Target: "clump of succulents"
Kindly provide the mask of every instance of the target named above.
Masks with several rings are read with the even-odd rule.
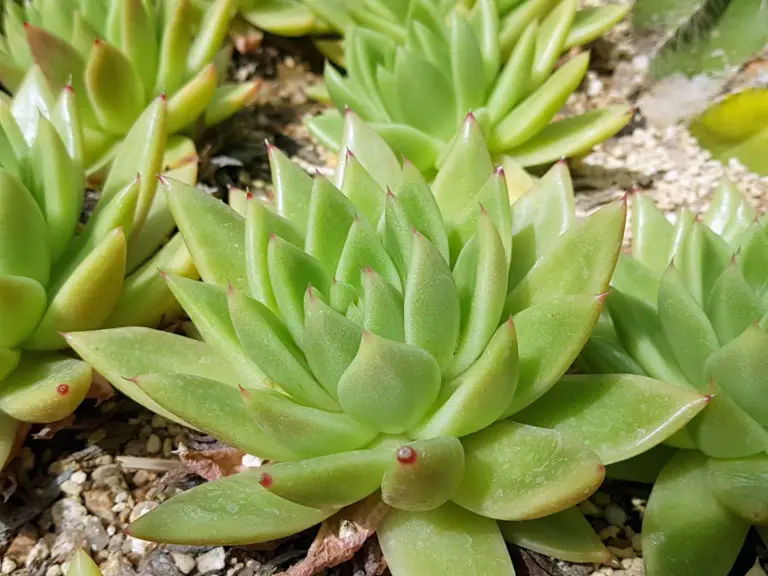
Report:
[[[700,221],[687,208],[680,211],[672,225],[645,195],[634,195],[632,225],[633,241],[632,256],[621,256],[612,284],[615,289],[607,299],[607,315],[582,353],[582,365],[590,371],[646,374],[689,390],[714,394],[709,406],[668,443],[683,450],[656,460],[663,465],[650,497],[643,524],[643,550],[647,575],[727,575],[752,524],[768,537],[768,455],[768,244],[768,219],[759,217],[736,187],[726,181],[718,187],[708,210]],[[649,464],[627,462],[628,470]]]
[[[390,5],[391,20],[372,10],[365,25],[344,21],[346,77],[328,62],[325,69],[325,85],[336,108],[310,120],[309,129],[323,144],[334,150],[340,150],[343,111],[347,106],[376,128],[394,150],[404,155],[425,172],[441,164],[466,113],[472,110],[479,121],[493,156],[508,155],[523,166],[540,165],[587,151],[595,144],[616,133],[631,119],[632,111],[626,107],[609,107],[553,121],[586,73],[589,61],[588,51],[569,58],[558,66],[561,55],[598,37],[624,16],[630,7],[621,5],[579,12],[576,0],[527,0],[502,17],[503,8],[494,0],[479,0],[466,14],[458,10],[442,11],[427,0],[405,2],[396,18]]]
[[[597,322],[622,241],[627,204],[622,200],[576,222],[567,166],[560,162],[511,206],[503,174],[494,168],[475,118],[469,115],[431,188],[411,162],[402,164],[377,133],[350,113],[346,114],[344,154],[334,181],[307,175],[274,147],[270,149],[274,183],[272,201],[248,200],[245,217],[197,189],[166,179],[167,200],[203,281],[167,275],[167,283],[199,331],[202,341],[140,327],[68,333],[65,337],[78,354],[122,391],[159,413],[269,461],[264,466],[205,484],[174,497],[129,526],[129,534],[141,539],[190,544],[244,544],[278,539],[317,524],[347,506],[377,493],[391,509],[377,533],[392,574],[510,575],[514,570],[503,539],[576,562],[606,560],[610,555],[575,506],[601,485],[606,464],[633,457],[672,436],[707,404],[707,395],[637,375],[563,376]]]
[[[162,93],[168,98],[167,133],[172,134],[193,127],[200,119],[207,125],[218,123],[249,103],[257,87],[256,83],[224,84],[230,50],[222,47],[235,11],[235,0],[215,0],[199,18],[189,0],[59,0],[53,1],[33,0],[22,5],[12,2],[5,2],[4,35],[0,40],[0,80],[11,93],[18,89],[27,70],[34,64],[40,66],[55,94],[71,81],[78,95],[78,109],[83,123],[85,167],[91,172],[109,163],[123,138],[149,103]]]
[[[0,100],[0,470],[14,451],[15,440],[25,434],[27,424],[55,422],[69,416],[86,395],[92,383],[90,366],[61,352],[68,347],[60,332],[123,325],[154,325],[178,307],[158,272],[158,268],[195,278],[196,271],[181,237],[165,242],[175,225],[162,198],[155,203],[156,175],[163,167],[166,138],[166,102],[160,98],[150,105],[126,137],[118,152],[98,205],[84,227],[79,224],[84,202],[83,135],[73,89],[67,85],[55,100],[40,69],[33,66],[11,101]],[[165,159],[177,177],[194,183],[196,155],[190,144],[182,142]],[[183,159],[191,153],[191,167]]]

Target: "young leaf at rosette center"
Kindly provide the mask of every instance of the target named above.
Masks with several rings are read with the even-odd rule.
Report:
[[[450,502],[438,508],[424,512],[411,512],[393,509],[381,524],[377,532],[382,551],[393,576],[408,576],[416,574],[460,574],[464,576],[509,576],[514,574],[514,568],[508,551],[495,521],[472,513]]]
[[[403,296],[394,286],[378,274],[372,268],[368,267],[362,273],[362,295],[364,318],[363,328],[369,332],[387,339],[401,342],[405,342],[403,307]]]
[[[460,441],[453,437],[444,436],[414,442],[401,446],[390,457],[390,464],[383,477],[381,484],[382,500],[394,508],[415,512],[431,510],[440,507],[448,501],[461,483],[464,470],[464,452]]]
[[[479,431],[499,418],[512,399],[517,385],[518,373],[517,338],[514,324],[511,319],[500,326],[482,354],[472,366],[457,378],[444,384],[438,399],[439,408],[411,434],[419,438],[429,438],[437,436],[453,436],[460,437]]]
[[[165,280],[171,292],[192,321],[206,343],[223,358],[228,360],[240,378],[239,383],[248,387],[262,387],[271,385],[267,377],[260,367],[244,349],[233,326],[229,311],[226,291],[214,285],[178,276],[165,275]]]
[[[134,384],[155,402],[184,422],[187,422],[197,429],[210,434],[236,448],[265,459],[284,461],[301,459],[303,455],[294,451],[278,437],[269,432],[253,417],[253,413],[243,405],[241,392],[236,386],[201,376],[181,373],[153,373],[138,376],[131,379]]]
[[[717,186],[714,191],[710,205],[703,217],[703,222],[716,233],[726,238],[728,242],[732,243],[734,237],[726,237],[726,231],[732,221],[746,220],[747,228],[754,220],[755,212],[745,200],[740,190],[729,180],[725,177]],[[744,232],[744,228],[736,227],[741,228],[740,232]]]
[[[46,313],[34,333],[23,343],[23,347],[30,350],[53,350],[66,347],[66,343],[59,332],[89,330],[97,328],[106,320],[119,298],[124,283],[126,255],[126,239],[121,228],[117,228],[107,235],[77,267],[52,297]]]
[[[415,426],[424,416],[437,397],[440,386],[440,370],[434,358],[427,352],[416,346],[388,340],[364,331],[357,355],[343,374],[338,384],[338,398],[344,411],[360,422],[382,432],[393,434],[401,433]]]
[[[349,319],[326,304],[311,286],[306,291],[304,303],[304,335],[303,350],[314,375],[333,398],[338,398],[337,388],[341,376],[354,359],[360,346],[362,331],[360,324]]]
[[[606,292],[617,261],[624,232],[627,205],[625,199],[602,208],[574,226],[554,241],[549,251],[539,259],[530,271],[508,295],[504,313],[513,314],[532,306],[560,296],[572,294],[598,294]]]
[[[314,508],[337,510],[355,503],[369,496],[379,489],[386,470],[390,463],[391,456],[387,450],[360,450],[328,455],[296,462],[277,463],[261,467],[260,485],[280,497],[295,503]]]
[[[127,530],[130,535],[143,540],[158,541],[169,543],[201,545],[233,545],[266,542],[295,534],[316,524],[333,514],[333,509],[319,509],[303,506],[282,498],[260,486],[261,470],[250,470],[238,474],[207,483],[177,495],[132,523]]]
[[[91,558],[83,549],[78,548],[69,563],[66,576],[102,576],[102,574],[95,562]]]
[[[22,276],[35,280],[43,286],[47,286],[50,275],[51,256],[48,242],[47,229],[43,215],[34,198],[17,177],[0,168],[0,274],[11,276]]]
[[[311,458],[335,453],[361,449],[370,443],[378,435],[374,430],[357,422],[344,413],[333,413],[310,407],[300,405],[284,395],[268,390],[246,390],[241,388],[243,402],[257,424],[270,436],[276,439],[302,458]]]
[[[710,398],[680,387],[642,376],[620,374],[616,375],[580,375],[566,376],[546,394],[525,410],[515,415],[516,420],[528,424],[557,430],[565,434],[578,438],[596,453],[605,465],[633,457],[664,441],[681,429],[708,404]],[[604,425],[609,419],[614,423],[610,426]]]
[[[707,463],[707,485],[720,502],[733,512],[751,524],[766,525],[768,521],[768,459],[764,453],[747,458],[729,459],[718,459],[710,458]]]
[[[351,226],[357,214],[357,209],[346,196],[325,178],[321,176],[316,176],[310,198],[305,248],[306,252],[320,261],[330,277],[335,273]]]
[[[739,336],[707,358],[704,369],[705,374],[712,378],[736,403],[762,426],[768,426],[768,400],[765,396],[765,392],[768,388],[768,333],[757,325],[751,325]]]
[[[321,262],[306,252],[279,237],[271,235],[268,249],[268,269],[278,308],[286,327],[299,347],[303,349],[305,332],[304,325],[305,318],[304,305],[305,295],[309,287],[319,290],[324,295],[330,292],[330,277],[325,271]]]
[[[548,252],[558,239],[573,224],[575,217],[575,210],[572,181],[566,162],[558,162],[528,191],[515,201],[511,207],[511,216],[512,228],[511,235],[514,251],[509,274],[509,289],[516,287],[538,260]]]
[[[758,295],[762,295],[762,304],[764,309],[768,309],[768,287],[766,287],[766,280],[765,271],[768,270],[768,223],[764,223],[758,225],[755,233],[747,244],[743,247],[741,260],[742,264],[742,270],[747,281],[753,288]]]
[[[506,541],[550,557],[577,563],[610,563],[612,554],[602,542],[580,510],[576,507],[572,507],[543,518],[518,522],[501,521],[498,525]]]
[[[140,79],[131,63],[121,51],[111,44],[98,40],[93,45],[86,67],[85,78],[86,92],[95,115],[104,130],[112,134],[121,135],[127,133],[144,108],[145,100],[144,89]]]
[[[424,177],[414,164],[404,159],[401,181],[396,189],[395,193],[405,212],[411,225],[422,234],[434,245],[448,262],[449,256],[448,240],[446,229],[440,209]]]
[[[264,373],[270,380],[299,403],[331,411],[339,411],[338,406],[314,378],[300,351],[293,342],[290,334],[280,320],[267,307],[233,288],[228,291],[229,315],[238,338],[246,354]]]
[[[726,574],[731,568],[740,550],[749,529],[749,524],[731,512],[717,500],[707,485],[707,458],[696,451],[681,450],[665,467],[653,488],[643,521],[642,540],[645,568],[647,576],[693,576]]]
[[[398,290],[402,289],[400,278],[396,267],[383,245],[379,234],[365,221],[355,216],[338,262],[335,278],[350,285],[358,291],[362,292],[361,271],[367,267],[376,271]]]
[[[16,369],[2,383],[0,390],[0,410],[23,422],[46,423],[58,421],[70,415],[84,399],[91,385],[92,379],[92,371],[89,365],[82,361],[70,358],[57,353],[45,354],[24,353]]]
[[[128,378],[147,373],[180,372],[218,380],[234,386],[238,378],[230,363],[222,359],[205,343],[163,331],[132,327],[66,334],[65,339],[75,352],[119,390],[140,404],[170,420],[187,425],[184,421],[170,413],[152,400]]]
[[[432,191],[446,223],[453,222],[460,214],[462,210],[475,196],[491,175],[494,169],[490,154],[487,149],[481,130],[474,115],[468,113],[459,132],[432,185]]]
[[[132,227],[132,245],[142,229],[143,225],[153,203],[157,189],[158,181],[157,175],[163,171],[163,163],[166,150],[167,103],[164,97],[159,97],[147,106],[117,148],[93,218],[112,199],[114,195],[124,188],[139,175],[141,184],[137,208]]]
[[[400,165],[394,153],[380,135],[358,117],[355,113],[348,109],[344,115],[344,125],[342,139],[342,148],[351,151],[382,189],[390,189],[394,190],[400,177]]]
[[[668,267],[671,259],[674,236],[674,227],[648,196],[639,193],[632,196],[632,216],[631,220],[632,232],[632,256],[646,266],[661,275]]]
[[[519,359],[519,374],[516,390],[511,402],[505,408],[501,417],[508,417],[529,405],[546,393],[565,373],[581,351],[598,319],[603,305],[603,296],[584,295],[561,297],[527,309],[513,317],[517,333],[517,352]]]
[[[470,296],[462,302],[461,311],[465,313],[461,323],[459,343],[446,377],[454,377],[464,372],[480,357],[497,328],[506,299],[508,272],[506,254],[499,232],[489,214],[481,207],[480,215],[477,221],[477,230],[475,237],[477,248],[476,266],[473,277]],[[463,285],[462,279],[457,279],[456,284]]]
[[[690,233],[682,239],[682,243],[677,249],[673,262],[687,288],[697,303],[703,307],[706,303],[714,285],[732,258],[733,251],[723,239],[701,222],[694,222]]]
[[[707,315],[721,344],[726,345],[740,335],[757,319],[762,315],[755,293],[745,279],[737,262],[733,260],[723,272],[714,285],[705,309]]]
[[[525,520],[539,518],[568,508],[582,501],[594,492],[604,480],[605,468],[598,456],[573,436],[552,430],[524,425],[505,420],[499,422],[477,433],[462,439],[465,451],[465,470],[464,479],[453,500],[461,506],[481,515],[501,520]]]
[[[687,289],[674,266],[670,266],[661,278],[658,297],[658,312],[662,330],[669,344],[677,364],[689,382],[701,390],[705,387],[708,380],[704,371],[705,361],[711,354],[719,349],[720,345],[716,334],[705,313]]]
[[[443,372],[447,371],[451,364],[459,335],[461,320],[461,306],[457,287],[448,264],[436,248],[420,233],[414,231],[404,296],[404,314],[406,342],[420,347],[431,354],[437,362]]]
[[[379,221],[384,210],[385,196],[384,190],[377,183],[351,151],[347,150],[346,155],[337,170],[336,181],[340,182],[338,187],[362,213],[372,225],[376,225]]]
[[[43,315],[47,305],[47,297],[45,288],[33,279],[25,277],[0,275],[0,348],[13,348],[23,341],[33,332]]]
[[[217,199],[194,187],[172,179],[164,179],[168,203],[187,246],[204,281],[224,288],[229,283],[242,290],[247,288],[245,260],[242,256],[245,233],[244,219],[227,205]]]

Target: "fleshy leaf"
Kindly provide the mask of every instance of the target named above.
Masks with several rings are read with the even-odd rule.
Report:
[[[351,110],[347,110],[344,116],[344,126],[341,145],[343,149],[351,151],[383,190],[387,188],[394,190],[398,182],[400,171],[400,165],[395,155],[381,136],[355,114]]]
[[[234,0],[214,0],[203,15],[202,24],[189,49],[186,66],[188,76],[195,73],[213,60],[217,52],[226,38],[230,23],[235,15],[236,9]]]
[[[536,45],[537,23],[533,21],[526,29],[504,65],[488,98],[488,105],[489,117],[494,124],[498,123],[525,95],[528,87],[533,59]]]
[[[536,51],[532,64],[529,85],[529,90],[537,88],[545,80],[549,77],[564,48],[566,37],[574,20],[578,3],[573,0],[566,0],[559,3],[542,21],[537,33]]]
[[[723,272],[714,285],[706,306],[706,313],[719,340],[720,344],[726,345],[743,333],[748,326],[761,316],[759,305],[751,286],[745,280],[737,263],[732,262]]]
[[[3,381],[0,393],[0,409],[14,418],[25,422],[40,423],[54,422],[69,416],[83,400],[91,386],[92,376],[91,367],[82,361],[57,354],[23,354],[21,361],[12,374]]]
[[[768,458],[764,453],[749,458],[731,459],[723,460],[710,458],[707,464],[707,485],[720,502],[733,512],[749,523],[763,525],[768,523],[768,492],[765,487],[765,481],[768,474]]]
[[[277,213],[290,221],[302,234],[306,233],[309,214],[310,196],[313,185],[312,179],[295,163],[289,160],[282,151],[272,145],[267,145],[274,191],[274,203]]]
[[[381,242],[380,237],[369,224],[360,218],[355,217],[340,256],[335,276],[337,280],[349,284],[359,292],[361,288],[361,270],[369,267],[381,275],[397,289],[401,289],[400,277],[396,268]]]
[[[632,256],[650,269],[660,274],[666,270],[670,262],[674,235],[674,227],[650,198],[643,194],[634,194],[632,198]]]
[[[589,523],[577,507],[572,507],[552,515],[537,519],[519,522],[500,522],[499,526],[505,539],[509,542],[551,557],[571,562],[586,563],[609,563],[612,555],[602,542]]]
[[[269,492],[260,485],[261,470],[251,470],[204,484],[176,496],[129,525],[128,532],[135,538],[183,544],[206,545],[233,544],[250,544],[270,541],[297,533],[318,523],[333,514],[333,510],[320,510],[293,503]]]
[[[338,382],[338,397],[344,411],[360,422],[377,430],[393,434],[401,433],[415,426],[423,417],[437,397],[440,386],[440,374],[439,367],[431,355],[419,347],[385,339],[365,331],[357,354]]]
[[[462,116],[469,111],[482,107],[484,103],[485,89],[485,71],[482,53],[476,36],[466,20],[454,11],[450,15],[450,36],[449,45],[451,49],[451,67],[453,82],[453,92],[456,98],[456,107],[458,114]]]
[[[26,277],[0,275],[0,348],[13,348],[23,341],[33,332],[44,313],[47,306],[47,297],[44,287],[34,280]]]
[[[310,197],[305,249],[308,254],[318,259],[330,277],[335,273],[350,228],[356,215],[356,207],[336,187],[323,177],[316,177]]]
[[[216,90],[217,80],[216,70],[214,64],[209,64],[202,69],[168,100],[168,133],[174,133],[190,126],[204,113]]]
[[[675,254],[674,264],[687,288],[695,300],[700,306],[704,306],[708,299],[714,285],[730,261],[733,252],[726,242],[702,223],[695,222],[690,233],[685,236]]]
[[[386,471],[381,482],[382,500],[394,508],[416,512],[435,509],[445,504],[452,496],[461,483],[464,469],[464,455],[463,448],[459,440],[453,437],[444,436],[414,442],[401,446],[390,458],[390,466]]]
[[[411,574],[461,574],[465,576],[509,576],[514,570],[508,551],[496,523],[492,520],[472,513],[452,503],[448,502],[439,508],[425,512],[410,512],[393,509],[379,527],[378,538],[388,566],[393,576],[407,576]],[[471,540],[472,546],[465,546]]]
[[[566,376],[545,395],[528,408],[514,417],[520,422],[553,429],[580,439],[596,453],[605,465],[633,457],[664,441],[682,428],[708,404],[710,398],[688,390],[642,376],[619,374],[615,375],[580,375]],[[613,423],[610,427],[604,425],[609,417]]]
[[[726,574],[735,561],[749,528],[749,524],[740,519],[721,504],[708,488],[706,458],[699,453],[684,450],[679,452],[664,468],[655,485],[649,500],[643,523],[642,540],[645,569],[648,576],[665,576],[671,574],[682,576],[699,576],[703,574]]]
[[[584,220],[576,224],[558,238],[547,253],[539,259],[530,271],[508,295],[505,312],[514,314],[529,307],[563,295],[574,294],[598,294],[606,291],[615,267],[621,245],[624,230],[626,213],[626,202],[622,200],[602,208]]]
[[[401,342],[405,342],[403,308],[403,298],[401,293],[390,283],[370,268],[366,268],[362,275],[362,294],[364,317],[364,329],[369,332],[387,339]]]
[[[525,520],[539,518],[568,508],[585,499],[597,489],[604,478],[605,468],[595,453],[575,438],[557,431],[505,421],[501,421],[477,433],[462,439],[465,450],[465,473],[463,482],[453,499],[456,503],[478,514],[501,520]]]

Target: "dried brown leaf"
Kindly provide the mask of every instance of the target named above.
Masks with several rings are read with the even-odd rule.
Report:
[[[307,554],[306,558],[278,576],[311,576],[325,569],[333,567],[351,559],[367,540],[374,533],[389,510],[389,506],[381,501],[380,495],[376,493],[366,499],[346,508],[322,523],[321,527]]]
[[[235,19],[232,23],[230,29],[230,33],[234,46],[238,53],[243,54],[248,54],[256,51],[260,46],[264,37],[263,32],[254,27],[247,22],[241,19]]]
[[[39,430],[32,435],[33,438],[40,440],[50,440],[60,431],[74,428],[75,418],[75,414],[72,414],[61,420],[43,425]]]
[[[207,450],[184,450],[179,453],[180,460],[188,470],[196,474],[209,481],[235,474],[245,469],[241,461],[245,455],[242,451],[228,447],[224,447]]]

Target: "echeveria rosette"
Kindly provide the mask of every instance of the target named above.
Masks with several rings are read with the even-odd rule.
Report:
[[[91,367],[63,352],[67,347],[61,331],[92,329],[102,326],[153,325],[179,308],[157,269],[197,278],[194,266],[180,235],[165,242],[176,226],[162,196],[155,202],[156,174],[165,167],[175,176],[193,184],[196,177],[196,153],[190,141],[179,141],[165,157],[166,102],[157,98],[129,132],[115,158],[113,170],[105,184],[101,200],[85,226],[79,224],[84,201],[83,140],[74,91],[68,86],[54,99],[40,70],[33,66],[11,101],[0,104],[0,469],[14,450],[14,439],[25,434],[27,424],[55,422],[69,416],[86,395],[91,385]]]
[[[34,0],[22,6],[14,2],[5,2],[4,36],[0,40],[0,80],[12,93],[17,90],[26,71],[35,63],[42,69],[53,91],[58,92],[70,79],[78,95],[78,106],[83,125],[85,166],[89,174],[110,163],[121,141],[142,112],[155,97],[165,93],[168,100],[167,131],[172,134],[193,128],[200,119],[206,126],[218,123],[250,102],[258,85],[253,82],[238,84],[223,83],[232,48],[223,46],[235,11],[235,0],[214,0],[200,18],[190,0]]]
[[[467,111],[474,111],[493,157],[509,156],[523,166],[541,165],[589,151],[595,144],[617,133],[630,120],[633,110],[623,106],[605,108],[553,121],[586,74],[590,53],[583,52],[558,65],[562,53],[596,38],[628,12],[628,6],[612,6],[579,18],[576,0],[528,0],[501,20],[495,0],[481,0],[465,15],[454,9],[444,15],[426,0],[414,0],[404,23],[387,29],[387,20],[377,15],[364,25],[352,23],[345,27],[345,77],[330,63],[325,67],[325,85],[336,108],[309,120],[310,131],[325,145],[335,151],[341,150],[342,112],[348,106],[378,131],[396,152],[403,154],[425,173],[433,171],[444,159]]]
[[[636,469],[654,467],[659,474],[650,498],[643,523],[643,549],[647,575],[656,576],[671,574],[725,576],[731,568],[751,525],[768,526],[768,429],[768,220],[759,217],[736,187],[725,181],[716,190],[710,207],[700,221],[687,208],[678,212],[672,225],[645,195],[634,195],[632,224],[633,236],[632,256],[621,255],[612,284],[615,289],[607,299],[607,314],[585,348],[580,361],[587,370],[644,374],[677,384],[681,389],[696,390],[715,395],[708,407],[668,443],[685,450],[676,451],[666,448],[649,461],[625,463],[619,474],[630,479]]]
[[[173,498],[128,527],[136,538],[190,544],[241,544],[267,541],[296,533],[377,492],[391,510],[378,535],[392,574],[513,574],[504,538],[559,557],[581,561],[603,561],[610,555],[575,507],[603,481],[604,465],[635,456],[674,434],[706,405],[706,396],[639,375],[563,376],[597,322],[623,237],[626,206],[621,200],[578,222],[566,163],[559,163],[511,206],[503,172],[495,170],[474,117],[469,116],[431,187],[412,163],[400,163],[379,135],[350,112],[346,117],[343,160],[332,182],[320,176],[313,180],[275,148],[270,149],[275,195],[268,204],[252,197],[244,216],[196,189],[168,179],[165,187],[169,204],[203,281],[167,276],[169,285],[204,341],[135,327],[68,334],[69,345],[119,389],[161,414],[211,434],[237,448],[270,461],[267,466],[209,483]]]

